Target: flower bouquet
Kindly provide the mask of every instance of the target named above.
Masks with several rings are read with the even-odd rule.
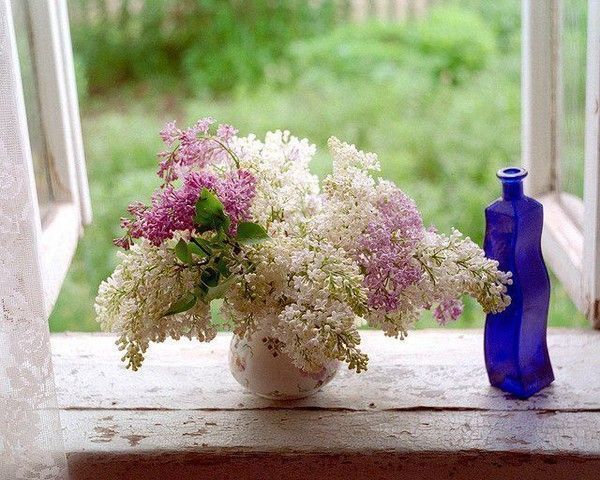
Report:
[[[128,207],[129,217],[121,220],[125,235],[114,242],[125,250],[119,253],[120,262],[111,277],[101,284],[96,301],[97,318],[105,330],[119,333],[118,345],[128,368],[140,369],[150,343],[186,337],[210,342],[219,328],[233,330],[231,365],[235,378],[256,393],[281,399],[309,394],[332,378],[340,361],[360,373],[367,368],[368,356],[359,349],[361,324],[382,330],[386,335],[403,338],[425,308],[430,310],[441,325],[455,319],[462,313],[461,295],[473,296],[487,312],[501,312],[510,302],[505,286],[512,280],[473,242],[454,229],[448,236],[426,227],[414,202],[391,182],[373,176],[379,169],[377,157],[331,137],[328,143],[334,170],[320,182],[308,169],[317,148],[308,141],[281,131],[267,133],[263,142],[254,135],[242,137],[229,125],[214,126],[214,120],[204,117],[189,129],[181,130],[171,121],[160,133],[167,150],[159,154],[158,176],[163,181],[153,194],[150,205],[135,203]],[[210,303],[220,299],[220,325],[212,322]],[[280,385],[269,385],[265,377],[282,380]]]

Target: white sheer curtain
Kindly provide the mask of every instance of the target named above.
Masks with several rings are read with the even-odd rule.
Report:
[[[0,0],[0,480],[39,479],[64,479],[68,476],[58,413],[50,351],[48,326],[44,309],[44,296],[40,261],[37,246],[40,236],[40,228],[36,189],[32,181],[32,166],[13,27],[10,21],[10,0]]]

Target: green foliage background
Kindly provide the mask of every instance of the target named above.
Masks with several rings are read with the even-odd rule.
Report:
[[[161,147],[157,133],[164,122],[176,118],[183,126],[206,114],[239,127],[242,135],[251,132],[261,135],[271,129],[287,129],[316,143],[319,149],[313,168],[321,176],[332,168],[324,145],[331,134],[379,154],[385,177],[393,180],[416,200],[426,221],[447,232],[453,225],[481,244],[484,229],[483,208],[500,194],[495,172],[500,167],[520,163],[520,1],[447,0],[437,4],[424,19],[400,23],[349,24],[325,1],[320,9],[304,1],[270,2],[265,0],[227,1],[148,1],[139,14],[124,13],[87,18],[80,10],[92,0],[71,0],[72,30],[82,105],[84,135],[95,218],[82,239],[70,272],[50,321],[52,330],[97,330],[92,307],[97,286],[117,264],[111,239],[119,234],[118,220],[129,201],[147,199],[157,184],[155,154]],[[557,326],[588,325],[553,278],[550,324]],[[485,317],[475,302],[467,301],[464,315],[453,327],[480,327]],[[419,326],[435,325],[427,315]]]

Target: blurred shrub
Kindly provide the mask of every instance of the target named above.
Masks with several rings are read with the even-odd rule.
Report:
[[[391,78],[397,74],[400,66],[405,63],[406,49],[408,33],[405,24],[399,24],[371,22],[358,25],[349,24],[338,27],[328,34],[312,39],[295,42],[290,47],[291,67],[296,76],[304,75],[314,70],[325,70],[338,77],[345,78],[351,78],[360,75],[367,75],[374,79]]]
[[[168,86],[183,87],[194,93],[204,90],[219,93],[231,90],[235,87],[256,85],[260,81],[266,68],[284,57],[289,42],[325,31],[333,24],[334,10],[329,0],[317,3],[301,0],[278,2],[267,0],[147,0],[143,2],[133,2],[129,0],[69,0],[71,28],[75,54],[82,69],[90,93],[102,93],[126,83],[157,82],[164,88]]]
[[[78,97],[80,102],[84,104],[87,99],[88,95],[88,90],[87,77],[84,64],[81,57],[75,55],[74,60],[74,69],[75,73],[76,85]]]
[[[506,53],[520,49],[521,33],[521,6],[522,0],[504,0],[492,1],[470,0],[453,0],[463,8],[475,12],[489,24],[496,36],[496,40],[499,50]]]
[[[434,81],[442,80],[446,83],[459,83],[471,74],[482,70],[496,51],[494,31],[474,10],[451,5],[443,5],[434,8],[421,21],[405,23],[382,23],[376,22],[359,25],[346,25],[339,27],[327,35],[312,39],[296,41],[290,48],[291,67],[296,74],[302,76],[313,70],[327,70],[336,76],[349,78],[358,75],[367,75],[371,80],[380,81],[394,78],[407,69],[418,76],[427,75]]]
[[[391,79],[407,68],[416,74],[455,84],[484,67],[496,50],[496,37],[504,48],[518,31],[518,15],[515,21],[514,8],[473,7],[470,0],[435,6],[421,21],[404,23],[369,22],[361,25],[349,24],[336,27],[336,0],[313,1],[293,0],[278,2],[267,0],[150,0],[141,3],[128,0],[69,0],[73,41],[81,95],[103,93],[124,85],[155,84],[163,91],[176,88],[195,95],[206,92],[216,94],[257,86],[268,75],[270,83],[288,83],[290,71],[297,76],[327,72],[336,76],[347,77],[367,73],[375,81]]]
[[[454,6],[444,6],[433,9],[429,15],[422,21],[416,24],[411,36],[415,54],[426,61],[434,74],[444,76],[455,83],[471,73],[481,71],[487,64],[491,55],[495,53],[495,40],[494,35],[488,24],[475,12]]]

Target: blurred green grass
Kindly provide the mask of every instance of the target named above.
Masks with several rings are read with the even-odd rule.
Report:
[[[394,181],[417,201],[426,224],[434,224],[443,232],[455,226],[481,244],[484,228],[483,209],[500,194],[495,174],[497,168],[520,163],[520,56],[519,2],[506,0],[497,4],[464,0],[453,3],[468,6],[468,11],[452,5],[435,11],[421,22],[404,25],[382,25],[342,26],[326,35],[293,42],[285,59],[254,88],[241,88],[216,96],[201,91],[195,95],[149,91],[138,86],[122,87],[108,95],[89,98],[84,106],[82,123],[95,221],[86,230],[50,320],[51,331],[78,330],[97,331],[92,304],[98,285],[117,264],[111,239],[119,235],[119,218],[132,200],[147,201],[156,184],[156,154],[161,147],[158,132],[164,122],[175,119],[183,126],[207,115],[237,126],[242,135],[252,132],[260,136],[272,129],[288,129],[297,136],[307,137],[319,147],[312,169],[321,176],[331,170],[330,160],[325,145],[330,134],[379,154],[383,176]],[[553,276],[550,321],[551,326],[585,326],[588,322],[579,314],[560,285]],[[482,327],[485,318],[478,304],[467,299],[464,314],[451,328]],[[418,327],[436,326],[430,315],[425,315]]]

